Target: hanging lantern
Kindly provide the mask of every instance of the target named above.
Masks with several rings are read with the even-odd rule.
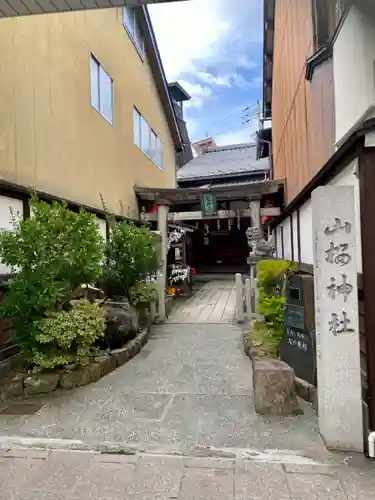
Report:
[[[240,211],[238,208],[237,213],[237,229],[240,230]]]
[[[232,225],[232,221],[229,217],[228,220],[228,230],[230,233]]]
[[[217,219],[217,229],[219,232],[220,228],[220,219]]]

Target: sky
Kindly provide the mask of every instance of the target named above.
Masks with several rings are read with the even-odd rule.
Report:
[[[262,99],[263,28],[262,11],[263,0],[190,0],[164,4],[150,5],[149,10],[166,75],[169,82],[177,80],[191,96],[191,100],[184,104],[184,113],[190,137],[193,141],[212,136],[218,145],[236,144],[250,141],[252,133],[257,129],[257,101]],[[251,122],[244,123],[249,117]]]

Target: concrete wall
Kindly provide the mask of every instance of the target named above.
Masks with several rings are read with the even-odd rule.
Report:
[[[121,8],[26,17],[1,20],[0,41],[0,82],[0,177],[24,185],[35,185],[37,189],[87,205],[102,208],[99,196],[101,192],[112,211],[120,213],[120,199],[128,216],[137,217],[136,200],[133,191],[134,184],[156,187],[175,187],[175,153],[169,128],[147,59],[142,60],[123,26]],[[90,52],[94,55],[114,81],[114,120],[113,126],[92,107],[90,96]],[[135,105],[164,144],[164,171],[160,170],[133,142],[133,109]]]
[[[375,59],[375,20],[362,12],[356,7],[352,7],[349,12],[333,46],[335,104],[336,142],[343,138],[348,132],[375,101],[374,63]]]

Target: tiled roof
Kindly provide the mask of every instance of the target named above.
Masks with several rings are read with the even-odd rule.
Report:
[[[207,149],[204,153],[195,158],[185,165],[178,171],[177,176],[178,181],[212,178],[243,174],[268,172],[269,167],[269,163],[268,159],[256,160],[256,144],[252,143],[244,143],[244,144],[216,147]]]

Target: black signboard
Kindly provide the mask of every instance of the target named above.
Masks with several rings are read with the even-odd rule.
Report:
[[[301,378],[316,386],[316,354],[315,339],[314,316],[314,304],[313,277],[304,275],[294,275],[289,278],[286,288],[285,322],[284,335],[280,347],[280,357],[293,368],[297,377]]]
[[[296,376],[316,386],[316,369],[315,348],[312,335],[302,330],[291,327],[286,327],[284,335],[280,347],[280,355],[281,359],[291,366],[294,370]]]

